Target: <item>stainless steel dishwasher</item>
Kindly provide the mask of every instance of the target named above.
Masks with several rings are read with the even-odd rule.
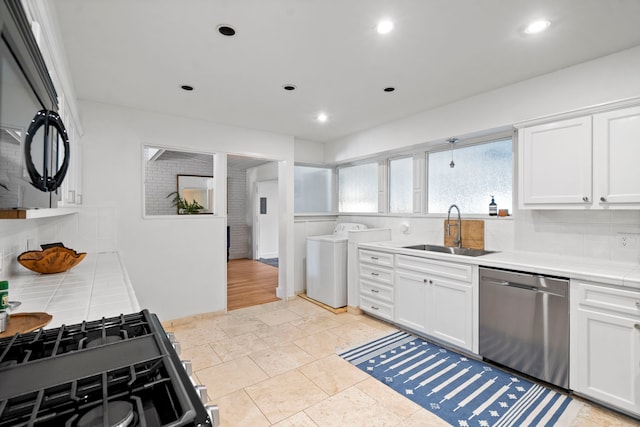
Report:
[[[539,275],[522,272],[480,267],[479,312],[479,350],[481,357],[566,389],[568,388],[569,362],[569,279]]]

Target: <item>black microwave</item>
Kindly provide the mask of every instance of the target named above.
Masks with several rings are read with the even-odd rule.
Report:
[[[25,13],[19,0],[1,0],[0,6],[0,209],[56,208],[60,198],[60,187],[68,168],[70,155],[68,135],[57,111],[58,100],[55,89]]]

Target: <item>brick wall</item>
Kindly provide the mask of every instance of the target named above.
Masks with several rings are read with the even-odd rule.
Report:
[[[177,175],[196,175],[211,176],[213,169],[213,156],[209,156],[210,161],[191,159],[158,160],[151,162],[146,162],[145,169],[145,210],[147,215],[171,215],[176,214],[176,209],[171,203],[171,198],[167,198],[167,195],[177,190]],[[147,158],[147,150],[145,147],[145,158]]]
[[[251,241],[251,228],[248,222],[250,217],[249,212],[247,189],[246,170],[232,168],[228,168],[227,172],[228,224],[230,228],[231,241],[230,254],[230,259],[248,258],[252,258]]]

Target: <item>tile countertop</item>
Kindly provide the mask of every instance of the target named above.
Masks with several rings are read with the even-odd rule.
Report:
[[[585,280],[618,286],[640,289],[640,263],[626,263],[595,259],[563,256],[545,253],[517,251],[498,252],[476,257],[408,249],[401,247],[417,244],[421,244],[425,242],[387,241],[386,242],[360,243],[359,248],[377,250],[446,261],[458,262],[476,265],[509,269],[548,275],[567,277],[571,279]]]
[[[47,312],[53,316],[52,320],[45,328],[59,327],[63,324],[71,324],[113,316],[140,311],[140,307],[118,253],[89,253],[81,263],[67,272],[55,274],[38,274],[22,268],[20,273],[9,277],[9,300],[23,303],[11,313],[34,312]]]

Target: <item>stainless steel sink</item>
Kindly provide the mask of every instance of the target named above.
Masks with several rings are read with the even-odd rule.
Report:
[[[477,249],[452,247],[426,244],[420,245],[406,246],[402,248],[445,253],[476,257],[496,252],[494,251],[490,251]]]

